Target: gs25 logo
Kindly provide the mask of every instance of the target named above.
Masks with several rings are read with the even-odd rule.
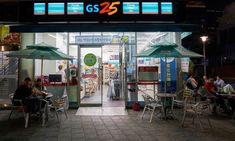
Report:
[[[120,1],[115,1],[117,2],[105,2],[98,4],[88,4],[86,7],[86,12],[90,13],[94,12],[95,13],[103,14],[107,13],[110,16],[118,12],[118,10],[117,6],[120,5]]]

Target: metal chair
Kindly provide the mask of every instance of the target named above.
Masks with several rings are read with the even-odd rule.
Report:
[[[66,117],[66,119],[68,118],[66,106],[67,103],[66,102],[68,97],[66,96],[68,95],[64,95],[60,98],[56,99],[52,101],[52,104],[48,105],[49,110],[52,109],[56,110],[55,111],[56,116],[58,121],[60,122],[61,121],[58,114],[60,112],[64,112],[64,113]]]
[[[203,128],[201,120],[201,117],[204,116],[206,117],[210,127],[212,127],[211,124],[209,117],[207,116],[208,112],[209,109],[210,111],[210,104],[208,100],[196,102],[195,104],[195,98],[189,95],[185,95],[184,98],[185,99],[184,102],[184,113],[183,118],[181,124],[182,128],[184,125],[184,124],[187,114],[191,114],[193,117],[192,122],[194,125],[194,119],[197,118],[199,122],[201,128]]]
[[[42,126],[45,126],[45,123],[47,119],[48,114],[47,110],[48,106],[48,101],[47,101],[44,99],[38,99],[39,103],[37,103],[38,105],[37,104],[38,108],[37,111],[33,111],[33,113],[30,109],[29,111],[30,108],[28,106],[28,111],[25,112],[25,128],[29,127],[28,126],[30,116],[33,114],[37,116],[42,120]],[[31,100],[29,99],[28,99],[29,101]]]
[[[26,114],[25,116],[25,111],[24,107],[22,103],[22,100],[18,99],[13,99],[14,95],[14,93],[10,93],[12,94],[9,94],[9,97],[11,101],[12,102],[10,116],[9,114],[8,120],[10,120],[12,113],[15,111],[23,113],[25,119]]]
[[[158,109],[159,107],[160,111],[159,113],[161,113],[162,107],[162,105],[160,101],[158,101],[147,94],[143,94],[142,96],[143,96],[145,104],[143,112],[141,117],[143,120],[143,117],[145,113],[147,110],[151,111],[150,121],[148,122],[152,122],[152,118],[154,113],[157,107]]]

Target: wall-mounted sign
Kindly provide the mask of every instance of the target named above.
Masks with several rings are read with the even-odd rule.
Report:
[[[189,63],[190,59],[188,58],[181,58],[181,71],[184,72],[189,72]]]
[[[121,36],[116,35],[112,36],[75,36],[75,43],[80,44],[112,44],[127,43],[129,42],[129,37],[127,36]]]
[[[84,60],[84,64],[88,66],[94,66],[96,64],[97,60],[95,55],[91,53],[89,53],[85,55]]]
[[[113,0],[89,0],[63,1],[65,2],[59,1],[40,0],[40,2],[30,2],[20,1],[19,8],[20,13],[19,16],[20,22],[39,22],[70,21],[176,21],[177,16],[175,15],[183,8],[177,8],[179,2],[174,1],[170,0],[166,2],[161,0],[143,0],[137,1],[133,0],[129,1]]]
[[[158,2],[142,2],[142,14],[158,14],[159,12],[158,7],[159,9],[158,5]]]
[[[123,14],[139,14],[139,2],[123,2]]]
[[[64,13],[64,3],[48,3],[48,15],[63,15]]]
[[[173,11],[172,2],[162,2],[161,5],[161,13],[164,14],[173,14]]]
[[[81,1],[80,3],[67,3],[67,14],[70,15],[84,14],[84,5]]]
[[[46,9],[45,3],[34,3],[34,15],[45,15]]]

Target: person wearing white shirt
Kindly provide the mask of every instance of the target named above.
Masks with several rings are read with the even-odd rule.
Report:
[[[61,74],[62,78],[62,82],[65,83],[66,83],[66,75],[64,70],[62,70],[63,66],[61,65],[58,66],[59,71],[57,71],[57,74]]]
[[[224,79],[223,81],[218,75],[216,78],[216,81],[213,83],[215,84],[217,88],[223,88],[225,85]]]
[[[217,88],[219,93],[232,94],[230,93],[234,94],[235,92],[234,88],[229,84],[225,84],[224,80],[222,80],[218,75],[216,78],[217,80],[213,83],[215,84]]]

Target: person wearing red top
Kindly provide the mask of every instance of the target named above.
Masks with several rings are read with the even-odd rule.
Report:
[[[212,94],[216,94],[217,93],[217,89],[215,85],[214,84],[214,80],[215,79],[211,78],[205,83],[204,87],[208,90],[208,92]]]
[[[223,97],[218,94],[216,86],[214,84],[214,80],[213,78],[209,78],[207,82],[206,82],[204,86],[207,91],[212,94],[216,96],[213,98],[212,97],[212,101],[215,101],[215,106],[213,108],[213,112],[216,113],[216,106],[221,106],[219,107],[225,110],[226,110],[225,102],[224,101]]]

